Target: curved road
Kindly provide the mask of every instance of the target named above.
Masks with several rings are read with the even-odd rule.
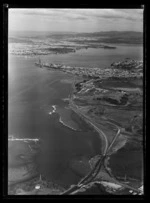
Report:
[[[78,114],[85,118],[85,120],[87,120],[94,128],[100,135],[101,136],[104,138],[105,142],[105,148],[103,154],[105,154],[107,150],[108,146],[108,141],[106,136],[104,132],[101,130],[94,124],[92,122],[89,118],[79,111],[78,106],[73,103],[72,98],[70,98],[69,103],[70,106],[72,110],[76,112]]]
[[[76,113],[82,116],[90,125],[94,127],[94,128],[99,134],[99,135],[103,137],[105,141],[105,147],[102,156],[97,162],[91,172],[86,176],[76,185],[65,192],[64,194],[71,194],[71,191],[74,191],[89,183],[90,182],[96,177],[100,170],[103,162],[109,151],[112,147],[114,143],[120,134],[121,130],[121,128],[115,124],[111,122],[106,120],[107,123],[109,123],[117,128],[118,130],[116,134],[112,140],[109,146],[106,134],[95,125],[91,120],[91,119],[82,113],[81,112],[76,104],[73,103],[73,97],[74,96],[70,95],[69,104],[71,109]],[[126,188],[131,189],[134,191],[138,192],[140,191],[136,188],[133,188],[133,187],[120,182],[116,180],[116,184],[117,183],[121,185]],[[97,170],[96,174],[95,174],[93,173]],[[94,174],[94,176],[92,175]]]
[[[108,147],[108,140],[106,134],[93,123],[90,118],[87,117],[87,116],[80,112],[77,106],[77,105],[74,104],[72,100],[72,99],[71,97],[69,102],[71,109],[77,113],[78,114],[85,118],[90,124],[91,125],[93,126],[95,130],[99,133],[99,135],[103,137],[105,141],[105,147],[103,152],[103,156],[105,156],[111,148],[115,141],[118,137],[120,135],[120,131],[121,131],[120,127],[115,124],[112,123],[108,121],[108,123],[112,124],[113,125],[118,128],[118,132],[117,133],[113,139],[110,145]]]

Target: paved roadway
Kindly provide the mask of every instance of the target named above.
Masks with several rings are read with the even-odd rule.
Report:
[[[118,131],[112,141],[110,145],[108,147],[108,140],[106,134],[93,123],[90,118],[89,118],[85,115],[79,111],[77,105],[74,104],[72,100],[72,97],[70,100],[70,106],[72,109],[73,110],[78,114],[79,114],[87,120],[90,124],[91,125],[93,126],[95,130],[99,133],[100,136],[104,138],[105,142],[105,147],[103,152],[103,156],[105,156],[109,150],[110,150],[113,145],[115,141],[118,137],[120,135],[120,131],[121,131],[119,127],[117,125],[110,122],[107,122],[113,125],[118,128]]]

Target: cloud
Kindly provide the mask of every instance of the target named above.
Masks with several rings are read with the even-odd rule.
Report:
[[[127,16],[113,15],[102,15],[98,16],[95,16],[100,19],[102,18],[108,20],[106,19],[113,20],[123,20],[121,19],[125,20],[134,21],[139,21],[143,19],[144,18],[136,18],[131,16]]]
[[[115,20],[119,19],[118,20],[124,19],[122,20],[128,20],[135,21],[142,20],[143,18],[143,10],[141,9],[97,9],[89,11],[89,14],[88,11],[84,11],[84,16],[89,16],[93,18],[94,19],[104,19],[108,20],[107,19]]]
[[[17,14],[29,16],[35,16],[51,18],[60,19],[60,18],[63,19],[69,18],[75,20],[84,20],[93,19],[93,20],[97,18],[98,19],[102,18],[107,20],[108,19],[116,20],[117,19],[123,19],[127,20],[136,21],[141,20],[143,17],[143,9],[14,9],[17,10],[13,13]]]
[[[24,10],[19,10],[16,12],[14,12],[11,14],[18,15],[34,17],[38,17],[43,18],[49,20],[55,20],[59,21],[60,19],[60,21],[67,20],[75,20],[79,21],[78,20],[82,21],[83,19],[83,21],[88,19],[87,15],[86,18],[83,14],[79,14],[81,13],[75,11],[72,9],[22,9]]]
[[[14,28],[17,29],[17,25],[20,25],[20,29],[28,29],[32,27],[36,29],[46,29],[59,30],[64,29],[69,30],[87,31],[102,30],[107,27],[107,30],[113,30],[115,25],[116,30],[122,29],[121,30],[125,27],[131,29],[133,24],[135,29],[141,30],[142,28],[143,13],[143,9],[9,9],[10,17],[10,21],[14,23]]]
[[[85,17],[73,17],[73,19],[78,20],[87,20],[89,18]]]

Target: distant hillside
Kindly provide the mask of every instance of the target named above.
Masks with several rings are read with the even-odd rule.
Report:
[[[94,40],[95,42],[106,43],[118,43],[135,44],[142,44],[143,42],[143,33],[141,32],[124,31],[123,32],[121,31],[122,32],[116,31],[112,31],[108,32],[103,32],[87,33],[80,33],[75,36],[78,37],[90,37],[95,38],[93,37],[97,38]]]
[[[43,32],[21,32],[11,33],[9,34],[9,38],[13,36],[13,37],[17,37],[30,38],[28,37],[40,39],[44,38],[50,38],[58,40],[60,40],[64,39],[70,41],[70,40],[78,43],[86,43],[87,41],[93,43],[105,43],[128,44],[142,44],[143,42],[143,34],[142,32],[124,31],[116,31],[100,32],[88,33],[62,32],[47,32],[41,31]],[[91,42],[90,40],[89,38],[91,38]]]
[[[143,33],[141,32],[123,31],[124,32],[114,31],[111,31],[107,32],[103,32],[85,33],[51,33],[46,36],[57,38],[55,39],[68,38],[74,38],[76,39],[72,41],[79,42],[77,41],[81,42],[80,38],[85,38],[83,41],[86,42],[86,38],[91,38],[95,38],[95,40],[92,39],[91,41],[88,40],[88,42],[99,43],[117,43],[122,44],[120,43],[131,44],[142,44],[143,42]]]

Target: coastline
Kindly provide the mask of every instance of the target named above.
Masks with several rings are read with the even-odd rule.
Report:
[[[83,117],[85,116],[80,115],[82,114],[76,113],[78,112],[73,110],[75,109],[70,108],[78,115],[89,125],[91,124]],[[50,115],[56,112],[56,105],[52,105],[53,110],[50,112],[49,113]],[[61,117],[60,115],[59,122],[61,123],[67,127],[71,128],[69,127],[71,126],[67,126],[65,122],[61,119]],[[103,140],[105,143],[106,146],[106,138],[103,136],[101,136],[101,139],[103,137]],[[69,97],[68,99],[69,103],[71,101],[71,97]],[[105,149],[108,147],[109,146],[105,147]],[[93,125],[90,126],[95,127]],[[30,140],[25,140],[28,141]],[[74,84],[73,82],[72,84]],[[75,130],[74,128],[73,130]],[[105,151],[107,150],[105,150],[103,150]]]
[[[110,179],[113,178],[118,185],[120,187],[124,186],[123,187],[132,189],[136,191],[138,191],[139,188],[138,187],[137,189],[129,185],[127,185],[123,183],[123,184],[121,183],[113,176],[112,171],[109,167],[108,164],[109,166],[109,160],[112,154],[116,153],[119,149],[124,148],[125,144],[126,146],[127,140],[122,142],[121,146],[118,142],[119,145],[117,147],[115,144],[115,147],[111,153],[104,162],[104,166],[106,170],[106,174],[109,174],[108,178],[109,177],[107,181],[108,181],[108,185],[111,185],[112,180]],[[69,105],[72,110],[77,114],[82,117],[82,120],[83,118],[85,122],[87,121],[87,117],[80,112],[79,114],[79,110],[80,111],[78,106],[77,105],[73,103],[73,97],[74,99],[73,92],[72,94],[69,98]],[[107,147],[104,149],[110,148],[111,148],[111,147],[116,140],[118,135],[120,135],[120,131],[122,131],[122,128],[121,128],[115,124],[109,121],[109,123],[113,124],[114,126],[118,128],[118,131],[115,137],[114,137],[112,142],[109,147],[106,145]],[[88,124],[92,125],[94,128],[95,130],[96,128],[96,126],[92,124],[92,123],[88,121]],[[73,91],[75,88],[74,83],[72,83],[73,87]],[[105,142],[107,142],[107,138],[105,138]],[[99,172],[98,176],[102,173],[100,172]],[[104,154],[106,153],[105,151],[107,150],[104,150]],[[101,177],[102,179],[103,181],[103,176]],[[139,182],[140,186],[142,185]],[[97,130],[98,132],[100,131],[98,130]],[[139,185],[137,186],[139,187]]]

